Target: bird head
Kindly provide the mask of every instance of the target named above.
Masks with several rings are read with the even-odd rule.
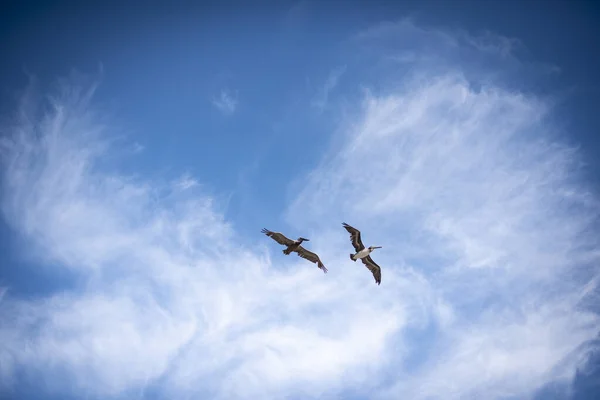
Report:
[[[309,241],[310,241],[309,239],[301,237],[300,236],[297,240],[298,242]]]
[[[370,251],[372,251],[376,249],[382,248],[382,246],[371,246],[369,247]]]

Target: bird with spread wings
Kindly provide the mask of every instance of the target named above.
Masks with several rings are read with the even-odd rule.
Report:
[[[343,225],[350,235],[351,242],[356,252],[355,254],[350,254],[350,258],[354,261],[360,258],[362,262],[371,272],[378,286],[381,282],[381,268],[371,259],[370,253],[374,250],[382,246],[371,246],[366,249],[361,239],[361,234],[359,230],[343,222]]]
[[[306,249],[300,244],[304,241],[309,241],[309,239],[303,238],[301,237],[296,240],[289,239],[286,236],[279,232],[274,232],[263,228],[261,232],[270,237],[278,243],[287,247],[283,251],[284,254],[288,255],[292,252],[296,252],[298,256],[307,260],[313,263],[317,263],[318,268],[322,269],[324,273],[328,272],[327,268],[324,265],[317,254]]]

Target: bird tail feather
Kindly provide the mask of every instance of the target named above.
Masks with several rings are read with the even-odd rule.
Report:
[[[322,263],[319,263],[318,267],[323,270],[323,271],[325,274],[329,271],[328,270]]]

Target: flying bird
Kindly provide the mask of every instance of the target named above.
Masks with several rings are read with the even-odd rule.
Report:
[[[295,252],[299,255],[298,256],[318,265],[318,268],[322,269],[324,273],[328,272],[327,268],[323,264],[317,254],[306,249],[300,244],[304,241],[309,241],[311,240],[301,237],[296,240],[289,239],[281,233],[268,230],[264,228],[260,231],[270,237],[278,243],[287,247],[282,251],[286,255],[292,254],[290,253]]]
[[[345,223],[341,223],[350,234],[350,240],[356,252],[355,254],[350,254],[350,259],[355,262],[360,258],[363,263],[372,273],[377,284],[379,285],[381,281],[381,267],[375,263],[370,256],[370,253],[383,246],[369,246],[367,249],[362,242],[360,231],[353,227]]]

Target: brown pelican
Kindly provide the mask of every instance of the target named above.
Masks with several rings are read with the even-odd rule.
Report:
[[[309,251],[300,245],[304,241],[309,241],[311,240],[301,237],[296,240],[289,239],[281,233],[277,232],[273,232],[264,228],[260,231],[270,237],[278,243],[287,247],[283,251],[284,254],[288,255],[293,252],[295,252],[301,257],[309,261],[318,265],[318,268],[322,269],[324,273],[328,272],[327,268],[323,264],[317,254]]]
[[[355,254],[350,254],[350,259],[355,262],[359,258],[363,263],[372,273],[377,284],[379,285],[381,281],[381,268],[372,259],[369,254],[375,250],[383,246],[371,246],[366,249],[363,243],[362,243],[360,231],[353,227],[345,223],[343,223],[344,228],[350,233],[351,242],[356,252]]]

